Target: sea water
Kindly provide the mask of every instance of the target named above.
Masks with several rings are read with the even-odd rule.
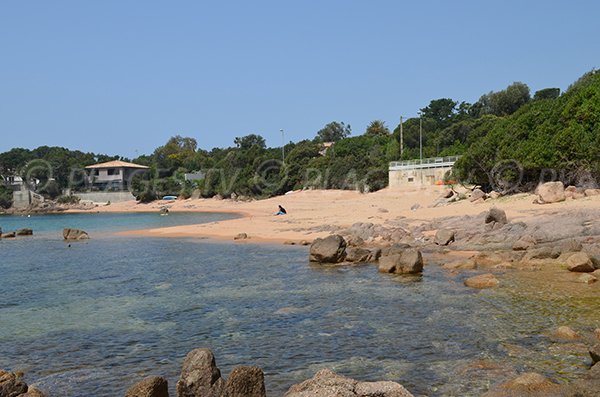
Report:
[[[195,222],[212,222],[228,215],[195,214],[160,217],[156,214],[101,214],[97,215],[62,215],[25,218],[1,217],[0,224],[5,230],[33,226],[35,236],[0,241],[0,369],[25,371],[27,380],[53,396],[121,396],[130,385],[151,374],[168,378],[172,396],[184,356],[195,347],[211,348],[224,377],[237,365],[258,365],[265,371],[268,396],[280,396],[293,384],[303,381],[324,367],[360,380],[393,380],[401,383],[416,395],[441,396],[478,396],[491,385],[522,371],[537,371],[562,382],[584,374],[589,363],[585,349],[551,340],[546,334],[558,325],[569,324],[582,331],[591,331],[598,323],[597,299],[570,304],[560,293],[520,294],[509,276],[498,289],[479,291],[463,287],[462,280],[469,275],[451,275],[429,262],[422,277],[392,276],[378,273],[374,266],[335,267],[309,266],[307,247],[221,243],[197,239],[169,239],[114,236],[111,231]],[[62,226],[82,227],[90,232],[92,240],[67,244],[62,241]]]

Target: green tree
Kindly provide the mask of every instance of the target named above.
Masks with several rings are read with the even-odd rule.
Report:
[[[482,96],[478,102],[479,115],[488,114],[492,114],[498,116],[506,116],[515,112],[521,107],[530,101],[530,92],[529,87],[525,84],[520,82],[516,82],[508,86],[505,90],[495,92],[491,92]]]
[[[368,126],[365,132],[365,135],[375,135],[386,136],[390,134],[390,129],[386,126],[384,121],[380,120],[373,120]]]
[[[234,140],[234,144],[239,148],[243,150],[248,150],[255,146],[261,149],[266,149],[266,141],[262,136],[254,134],[250,134],[242,137],[236,137]]]
[[[539,90],[535,92],[533,99],[536,100],[551,99],[555,99],[559,97],[560,95],[560,88],[548,88],[540,90]]]
[[[343,122],[339,122],[333,121],[324,126],[321,130],[318,131],[316,136],[315,141],[320,142],[336,142],[347,137],[351,135],[351,126],[347,125]]]

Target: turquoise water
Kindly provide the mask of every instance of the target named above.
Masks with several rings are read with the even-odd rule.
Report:
[[[233,214],[211,213],[183,213],[173,212],[166,216],[162,216],[157,212],[151,213],[130,213],[126,214],[110,213],[51,214],[47,215],[13,216],[0,216],[0,228],[5,232],[13,231],[22,228],[32,228],[36,234],[43,234],[61,232],[57,235],[62,236],[62,228],[68,228],[82,229],[90,232],[113,232],[129,230],[165,227],[188,224],[207,223],[225,219],[232,219],[238,217]]]
[[[428,264],[423,277],[396,277],[380,274],[370,265],[342,268],[324,268],[307,265],[307,248],[210,242],[205,240],[114,237],[102,232],[126,221],[116,219],[125,215],[100,215],[88,219],[76,214],[36,219],[36,228],[45,232],[33,237],[0,242],[0,368],[26,371],[27,379],[54,396],[121,396],[129,385],[147,375],[158,374],[168,378],[172,392],[185,354],[195,347],[211,347],[225,377],[235,365],[254,364],[264,368],[269,396],[279,396],[292,385],[310,377],[318,370],[327,366],[345,375],[366,380],[387,379],[400,382],[416,395],[441,396],[478,396],[492,384],[512,376],[512,371],[534,370],[565,381],[586,371],[587,353],[552,341],[543,334],[565,322],[581,329],[595,328],[588,315],[598,320],[597,300],[570,308],[558,299],[544,299],[552,295],[522,296],[510,289],[509,281],[496,290],[476,291],[465,288],[461,282],[468,275],[450,276],[435,264]],[[55,237],[64,225],[77,224],[104,236],[68,246]],[[137,215],[127,218],[135,228],[158,222],[153,218]],[[481,359],[495,363],[494,369],[477,367]],[[11,228],[23,220],[12,220]],[[215,214],[203,219],[213,222]]]

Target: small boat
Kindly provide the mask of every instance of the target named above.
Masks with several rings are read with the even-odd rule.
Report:
[[[170,200],[177,200],[177,196],[167,195],[168,196],[164,196],[163,195],[162,200],[172,201]]]

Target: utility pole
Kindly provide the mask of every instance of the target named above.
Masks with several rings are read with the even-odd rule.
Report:
[[[422,164],[423,157],[422,152],[422,116],[421,112],[419,112],[420,122],[419,122],[420,146],[420,163]]]
[[[420,141],[420,165],[421,185],[423,185],[423,170],[422,166],[423,162],[422,149],[422,112],[419,112],[419,131],[420,137],[419,135]]]
[[[280,130],[282,137],[282,162],[285,166],[285,144],[284,131],[285,130],[281,129]]]
[[[402,158],[403,152],[403,118],[404,117],[400,116],[400,158]]]

